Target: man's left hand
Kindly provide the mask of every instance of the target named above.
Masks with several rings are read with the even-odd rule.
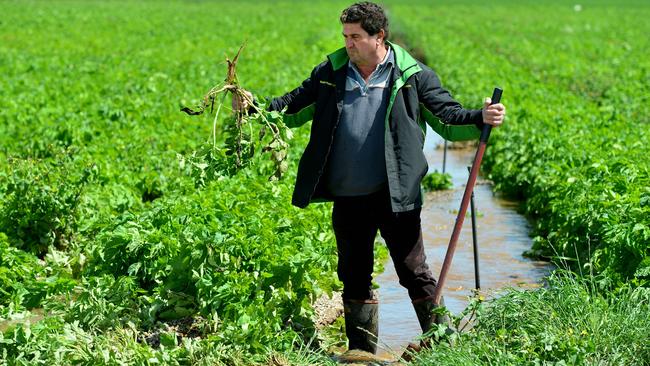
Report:
[[[505,107],[502,103],[491,104],[491,98],[487,97],[484,102],[484,105],[482,111],[483,122],[492,126],[497,127],[501,125],[505,117],[506,111]]]

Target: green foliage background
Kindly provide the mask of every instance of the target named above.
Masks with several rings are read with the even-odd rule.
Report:
[[[468,1],[410,5],[394,4],[392,14],[402,21],[399,26],[424,53],[431,67],[439,71],[443,82],[459,100],[472,105],[488,96],[494,86],[504,88],[503,102],[508,108],[507,124],[493,132],[483,168],[489,172],[498,189],[523,200],[523,211],[535,220],[535,243],[530,254],[534,256],[573,258],[575,270],[603,272],[615,282],[634,279],[646,281],[650,272],[650,176],[649,172],[650,140],[650,61],[648,57],[650,25],[646,20],[650,13],[648,3],[632,0],[612,4],[600,1],[572,3],[562,1],[525,2],[502,1],[483,5]]]
[[[232,178],[221,177],[198,189],[189,167],[179,162],[211,138],[211,117],[191,118],[179,112],[180,106],[196,106],[202,94],[225,77],[225,55],[231,56],[246,42],[238,68],[240,83],[260,96],[278,95],[298,85],[324,56],[342,45],[337,17],[348,2],[102,2],[96,1],[22,2],[0,2],[0,206],[0,364],[249,364],[291,349],[314,335],[311,302],[320,294],[336,289],[335,255],[328,205],[315,205],[303,211],[289,205],[297,158],[306,142],[307,128],[297,131],[289,156],[289,173],[280,183],[266,182],[274,169],[267,156],[256,157],[255,165]],[[533,255],[571,260],[575,270],[604,273],[599,280],[606,290],[623,282],[646,283],[650,275],[650,179],[648,173],[649,22],[650,9],[644,1],[629,0],[612,5],[602,1],[583,2],[578,12],[575,4],[559,1],[531,2],[387,2],[392,21],[424,55],[457,99],[476,109],[495,86],[502,86],[509,115],[505,126],[493,132],[485,163],[498,189],[523,199],[523,210],[536,221]],[[502,336],[499,349],[483,343],[471,352],[503,350],[503,362],[520,363],[568,359],[589,362],[599,347],[618,342],[633,344],[634,331],[610,338],[599,336],[597,346],[577,338],[558,344],[566,329],[549,330],[542,339],[531,329],[511,331],[488,320],[496,313],[504,314],[503,326],[517,308],[559,303],[555,293],[575,293],[580,302],[597,298],[600,305],[585,310],[590,316],[620,319],[628,304],[639,303],[647,308],[647,292],[618,291],[603,300],[573,283],[561,283],[556,292],[528,292],[505,297],[477,328],[481,338]],[[195,317],[202,338],[180,338],[172,331],[162,331],[160,348],[141,342],[146,332],[159,330],[160,320]],[[328,363],[303,350],[287,355],[295,363]],[[634,315],[620,321],[633,330],[641,323]],[[574,313],[562,312],[557,324],[573,322]],[[507,354],[509,347],[519,347],[534,356]]]
[[[147,363],[244,362],[243,354],[264,354],[291,348],[295,342],[314,336],[312,302],[321,294],[337,288],[334,269],[336,258],[327,204],[301,211],[290,205],[295,168],[308,131],[301,131],[293,141],[290,170],[282,182],[267,182],[274,169],[268,156],[257,157],[254,167],[232,177],[220,177],[197,189],[189,166],[180,164],[179,156],[188,156],[212,136],[212,119],[208,116],[190,118],[179,111],[181,105],[195,106],[206,91],[226,77],[225,55],[232,57],[242,43],[247,43],[237,67],[241,84],[259,95],[278,95],[298,85],[327,52],[339,46],[336,22],[340,6],[311,7],[237,2],[75,2],[3,2],[0,29],[0,199],[0,252],[0,319],[4,319],[0,335],[0,359],[18,363]],[[175,336],[161,336],[162,348],[152,348],[142,342],[143,332],[156,331],[163,320],[198,318],[202,339],[186,338],[177,346]],[[310,28],[294,32],[288,23],[280,27],[279,18],[315,16]]]

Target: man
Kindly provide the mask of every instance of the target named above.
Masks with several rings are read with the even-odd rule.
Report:
[[[387,41],[389,35],[388,22],[383,9],[374,3],[364,2],[354,4],[343,11],[340,18],[345,46],[327,57],[298,88],[270,102],[269,110],[286,110],[284,120],[289,127],[298,127],[312,119],[310,140],[300,160],[292,203],[304,209],[310,202],[329,200],[334,201],[332,217],[338,252],[338,276],[342,282],[346,329],[350,349],[358,349],[375,353],[378,330],[378,301],[371,288],[373,265],[373,247],[377,231],[381,233],[390,251],[400,282],[408,291],[423,332],[428,331],[436,320],[431,314],[434,306],[432,299],[436,282],[426,264],[420,222],[422,199],[420,183],[428,168],[423,151],[426,123],[448,140],[466,140],[478,138],[484,123],[496,126],[502,125],[506,110],[502,104],[491,105],[488,97],[482,110],[466,110],[441,86],[439,79],[432,70],[414,59],[402,48]],[[234,101],[234,107],[246,107],[239,101]]]

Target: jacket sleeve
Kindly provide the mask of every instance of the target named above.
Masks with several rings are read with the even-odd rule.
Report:
[[[284,95],[271,100],[269,104],[268,110],[273,111],[281,111],[285,109],[283,120],[286,125],[291,128],[299,127],[312,119],[314,114],[318,83],[317,78],[317,71],[322,64],[313,69],[309,78],[303,81],[301,85]]]
[[[433,70],[425,66],[419,74],[418,87],[418,93],[420,105],[420,116],[424,121],[431,126],[433,130],[444,138],[451,141],[458,141],[471,140],[479,138],[483,127],[482,114],[481,110],[472,110],[464,109],[461,104],[454,99],[449,92],[442,87],[439,79]]]

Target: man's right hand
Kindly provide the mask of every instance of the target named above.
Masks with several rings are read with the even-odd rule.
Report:
[[[245,94],[247,98],[245,98],[236,93],[233,94],[232,103],[232,109],[235,111],[246,111],[250,107],[253,100],[253,94],[245,89],[240,90]]]
[[[506,114],[506,110],[504,105],[500,103],[492,104],[491,98],[487,97],[484,100],[484,105],[482,111],[483,122],[492,126],[495,127],[502,125]]]

